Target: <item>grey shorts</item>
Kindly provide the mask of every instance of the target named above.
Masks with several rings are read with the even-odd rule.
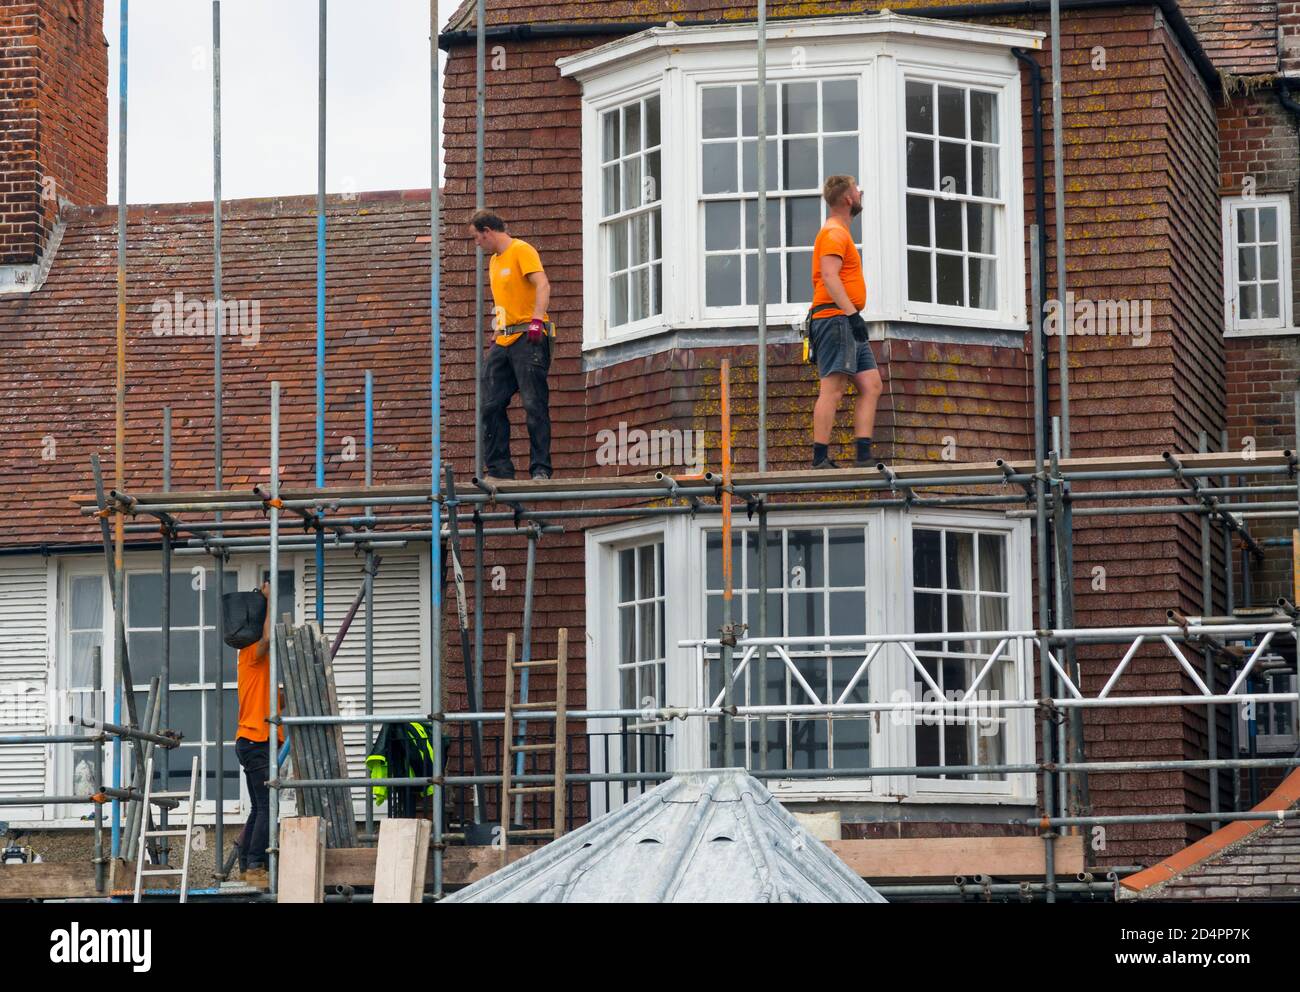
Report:
[[[854,338],[846,316],[836,316],[825,318],[814,318],[810,325],[810,338],[814,350],[819,376],[823,378],[831,374],[840,373],[852,376],[864,371],[875,370],[877,366],[869,342],[858,343]]]

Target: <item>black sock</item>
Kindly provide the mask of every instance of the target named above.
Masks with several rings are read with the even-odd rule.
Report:
[[[872,440],[870,437],[856,438],[856,460],[861,462],[870,461],[872,456],[871,450]]]
[[[813,463],[817,464],[828,459],[828,444],[813,443]]]

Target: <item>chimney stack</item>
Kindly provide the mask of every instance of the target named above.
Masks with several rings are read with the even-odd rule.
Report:
[[[42,262],[48,260],[62,205],[98,205],[106,201],[108,121],[107,84],[107,44],[103,33],[104,0],[0,0],[0,293],[29,291],[35,287]]]

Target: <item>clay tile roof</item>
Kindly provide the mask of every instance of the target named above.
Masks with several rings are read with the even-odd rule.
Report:
[[[0,548],[95,541],[100,535],[71,505],[68,496],[93,492],[89,458],[98,452],[109,489],[113,486],[116,302],[116,206],[73,209],[44,286],[29,295],[0,296],[0,544]],[[410,481],[412,464],[427,474],[429,439],[430,220],[428,190],[331,198],[328,206],[327,335],[327,483],[362,482],[364,460],[341,461],[345,437],[364,439],[364,370],[374,370],[376,403],[376,483]],[[223,337],[225,485],[245,489],[268,479],[269,381],[282,381],[282,478],[286,485],[312,484],[314,471],[314,435],[316,228],[315,197],[227,202],[223,227],[224,298],[244,304],[249,330],[255,302],[260,312],[259,341],[250,334]],[[212,205],[203,203],[131,208],[128,223],[127,491],[161,489],[161,417],[164,404],[173,408],[173,489],[201,490],[212,487],[212,337],[155,334],[163,304],[212,298]]]
[[[1220,70],[1237,75],[1248,75],[1276,72],[1278,67],[1277,32],[1277,0],[1180,0],[1179,5],[1198,36],[1208,56]]]
[[[1125,879],[1121,884],[1121,898],[1157,901],[1199,900],[1226,901],[1295,900],[1300,898],[1300,820],[1235,820],[1153,867]],[[1293,771],[1270,796],[1252,810],[1264,814],[1300,809],[1300,770]]]

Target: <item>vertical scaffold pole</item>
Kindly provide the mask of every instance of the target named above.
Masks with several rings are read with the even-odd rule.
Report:
[[[436,756],[436,781],[433,798],[432,825],[434,897],[440,899],[443,893],[443,788],[441,776],[445,761],[442,733],[442,585],[439,568],[442,554],[440,489],[441,467],[440,350],[440,246],[441,224],[440,171],[440,100],[439,52],[440,0],[431,0],[430,21],[431,131],[430,242],[431,282],[430,311],[431,376],[430,383],[431,419],[431,523],[430,560],[431,613],[430,618],[430,711],[433,716],[432,733]]]
[[[272,381],[271,386],[270,488],[269,523],[270,537],[269,560],[270,575],[268,605],[272,635],[269,647],[269,660],[268,711],[272,717],[267,736],[268,766],[273,776],[279,779],[278,746],[278,725],[275,721],[279,714],[277,639],[274,635],[275,624],[280,621],[278,597],[280,492],[279,465],[281,388],[279,381]],[[272,893],[278,891],[278,842],[279,788],[269,789],[268,832],[268,875]]]
[[[365,599],[366,615],[364,648],[365,652],[365,712],[371,715],[374,711],[374,585],[375,553],[372,545],[367,545],[365,552]],[[365,486],[369,489],[373,484],[373,456],[374,434],[373,399],[373,371],[365,370]],[[364,800],[366,818],[366,834],[374,834],[373,807],[368,795]],[[374,724],[365,725],[365,753],[369,754],[374,738]]]
[[[477,0],[476,31],[476,139],[475,170],[476,210],[485,208],[486,35],[486,0]],[[477,698],[482,701],[484,686],[484,570],[485,566],[483,525],[479,511],[474,508],[475,544],[473,677]],[[475,404],[474,413],[475,475],[483,470],[482,423],[483,300],[483,250],[476,246],[476,274],[474,354],[475,358]]]
[[[217,318],[213,340],[214,380],[214,490],[223,490],[223,413],[222,338],[225,328],[225,317],[223,308],[222,263],[221,61],[220,29],[221,25],[220,0],[212,0],[213,193],[213,282],[214,304]],[[215,814],[214,832],[218,871],[224,860],[224,754],[225,646],[218,636],[214,678],[216,723]],[[225,551],[218,548],[216,564],[216,604],[220,612],[225,590]],[[218,508],[213,517],[218,524],[223,518]],[[218,617],[217,625],[219,634],[221,625]]]
[[[767,449],[767,309],[769,288],[767,278],[767,36],[767,0],[758,0],[757,47],[758,62],[756,104],[757,123],[758,247],[758,471],[765,474],[768,468]],[[759,637],[767,637],[768,550],[767,515],[764,493],[758,496],[757,560],[758,583],[757,628]],[[767,704],[766,645],[759,647],[757,654],[758,701],[761,707]],[[767,769],[768,736],[766,715],[758,720],[758,761],[760,769]]]
[[[170,715],[170,660],[171,609],[172,527],[167,522],[162,525],[162,562],[160,620],[162,630],[161,659],[162,666],[160,686],[160,727],[171,728]],[[172,412],[170,406],[165,406],[163,412],[163,491],[171,492],[172,438]],[[170,789],[171,748],[161,748],[161,755],[162,780],[165,789]],[[169,837],[159,838],[163,863],[168,861]],[[163,829],[167,829],[169,812],[165,806],[160,809],[160,819]]]
[[[720,377],[721,413],[721,435],[720,439],[722,480],[720,495],[722,524],[722,561],[723,593],[720,661],[723,669],[725,713],[722,718],[721,767],[731,767],[734,760],[734,723],[729,709],[734,705],[734,691],[732,667],[733,648],[735,644],[733,616],[733,583],[731,495],[730,361],[725,358],[721,360]]]
[[[316,390],[316,420],[315,485],[319,489],[325,486],[325,363],[326,344],[325,331],[326,237],[326,171],[327,27],[326,0],[319,0],[318,27],[318,104],[317,281]],[[315,550],[315,619],[324,629],[324,575],[325,569],[324,534],[319,515],[317,519]]]

